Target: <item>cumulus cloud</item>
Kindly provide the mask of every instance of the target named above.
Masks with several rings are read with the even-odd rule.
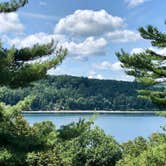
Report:
[[[107,46],[112,42],[131,42],[139,40],[140,38],[139,34],[125,28],[125,22],[121,17],[113,16],[111,14],[104,10],[95,11],[91,10],[78,10],[74,12],[74,13],[63,18],[55,25],[54,34],[38,33],[21,38],[17,37],[13,39],[8,39],[8,43],[11,45],[16,45],[16,47],[28,47],[33,45],[37,43],[41,44],[50,42],[52,38],[59,43],[59,44],[68,49],[70,55],[73,55],[77,59],[84,60],[93,55],[105,55]],[[30,17],[40,18],[47,19],[47,16],[39,14],[29,13],[21,13]]]
[[[91,79],[100,79],[100,80],[104,79],[102,75],[100,74],[96,74],[98,75],[89,75],[88,78]]]
[[[136,41],[142,38],[140,37],[139,33],[128,30],[116,30],[118,31],[110,32],[106,35],[107,39],[108,39],[114,42],[125,42]]]
[[[88,74],[88,78],[91,79],[100,79],[101,80],[105,78],[100,74],[98,74],[94,71],[90,71]]]
[[[87,38],[82,42],[78,43],[72,42],[66,42],[63,44],[68,50],[70,54],[84,56],[90,55],[94,55],[105,54],[105,49],[107,45],[107,41],[103,38],[100,38],[96,39],[93,37],[89,37]]]
[[[1,24],[0,29],[0,33],[13,32],[22,32],[24,28],[24,27],[20,21],[18,15],[15,13],[6,13],[8,14],[4,13],[1,13],[0,16],[0,26]]]
[[[166,56],[166,48],[159,48],[161,49],[157,48],[151,47],[149,49],[157,53],[158,54],[163,55],[161,56]]]
[[[158,54],[163,55],[161,56],[166,56],[166,48],[159,48],[161,49],[153,47],[149,47],[148,49],[153,51],[157,53]],[[145,51],[147,49],[139,48],[133,48],[131,52],[131,54],[135,54],[133,53],[137,54]]]
[[[138,54],[145,51],[144,50],[143,48],[133,48],[131,52],[131,54]]]
[[[95,36],[96,37],[104,37],[106,40],[114,42],[127,42],[136,41],[140,39],[140,35],[136,32],[130,30],[124,29],[125,27],[125,23],[123,18],[115,16],[112,16],[111,14],[104,10],[95,11],[91,10],[78,10],[74,12],[74,13],[63,18],[56,24],[54,32],[58,34],[60,33],[70,35],[70,36],[85,37]]]
[[[108,74],[100,74],[93,70],[91,70],[90,72],[89,70],[88,77],[90,79],[102,79],[100,80],[104,79],[108,79],[122,81],[133,81],[134,79],[134,77],[126,75],[124,71],[114,71],[114,72],[113,74],[109,73],[111,74],[106,73]]]
[[[134,81],[134,77],[126,75],[123,71],[123,73],[120,73],[111,77],[110,79],[114,80],[123,81]]]
[[[86,38],[84,41],[78,43],[71,41],[70,41],[65,37],[67,36],[56,34],[48,34],[44,33],[40,32],[42,33],[38,33],[31,35],[30,35],[24,38],[16,38],[12,39],[6,38],[6,40],[10,45],[14,45],[18,48],[26,47],[30,47],[37,43],[42,44],[50,42],[52,39],[60,45],[64,47],[65,48],[67,48],[70,55],[76,55],[74,56],[78,59],[82,59],[83,56],[84,58],[90,55],[96,55],[105,54],[105,50],[107,45],[107,41],[103,38],[98,38],[96,39],[93,37]]]
[[[51,40],[54,40],[56,42],[61,41],[61,42],[65,40],[65,37],[62,35],[48,34],[41,32],[39,33],[35,33],[37,34],[30,35],[26,37],[21,38],[19,37],[13,39],[7,38],[6,39],[9,45],[14,45],[18,48],[29,47],[33,46],[33,45],[38,43],[39,44],[43,44],[51,42]]]
[[[54,32],[58,34],[60,33],[62,34],[66,34],[71,36],[84,37],[96,36],[97,37],[103,37],[109,41],[116,42],[127,42],[136,41],[140,39],[140,35],[136,32],[129,30],[125,29],[126,24],[123,18],[115,16],[112,16],[111,14],[104,10],[95,11],[91,10],[78,10],[74,12],[74,13],[63,18],[56,24]]]
[[[125,0],[129,7],[135,7],[140,5],[149,0]]]
[[[62,33],[62,34],[66,33],[74,35],[83,36],[99,36],[105,33],[124,27],[124,21],[121,17],[113,16],[104,10],[95,11],[89,10],[77,10],[72,14],[67,16],[59,21],[55,27],[55,33]]]
[[[94,68],[101,70],[117,70],[115,71],[119,70],[122,70],[121,65],[121,63],[119,61],[114,63],[111,63],[107,61],[103,61],[103,62],[96,64],[93,65]]]

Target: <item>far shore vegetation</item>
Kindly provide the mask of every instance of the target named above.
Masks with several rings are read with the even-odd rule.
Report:
[[[23,98],[29,95],[34,96],[35,94],[35,98],[32,103],[30,110],[36,111],[41,110],[102,110],[115,110],[127,111],[132,110],[148,111],[159,110],[152,102],[145,99],[141,99],[136,96],[138,95],[137,90],[148,88],[136,82],[131,82],[108,80],[99,80],[91,79],[80,77],[67,76],[63,76],[48,76],[47,79],[44,79],[37,82],[32,86],[24,87],[26,88],[11,89],[7,87],[2,87],[0,90],[1,91],[0,96],[0,100],[8,104],[12,105],[16,104],[19,100],[23,100]],[[162,86],[157,88],[158,89],[162,89]]]
[[[154,133],[147,139],[140,137],[122,144],[118,143],[113,137],[104,133],[105,132],[96,126],[92,127],[93,123],[93,119],[86,121],[84,119],[80,119],[76,124],[75,122],[62,126],[59,130],[51,121],[42,122],[31,125],[23,118],[22,111],[29,109],[36,97],[33,93],[33,95],[27,96],[13,105],[9,105],[3,102],[0,103],[0,166],[166,166],[166,130],[163,126],[163,133]],[[30,83],[46,78],[47,70],[61,63],[67,54],[67,50],[63,48],[56,49],[54,41],[43,45],[36,44],[31,48],[23,48],[19,50],[14,47],[5,49],[3,43],[0,44],[0,85],[18,89],[23,87],[34,86]],[[128,74],[135,76],[137,82],[142,83],[151,89],[140,90],[139,91],[140,97],[151,101],[161,109],[165,109],[166,103],[166,91],[165,86],[161,89],[152,89],[154,85],[158,85],[158,79],[165,81],[166,73],[166,68],[160,64],[165,62],[166,56],[163,56],[151,51],[147,50],[145,52],[138,54],[131,55],[131,56],[123,51],[117,54],[125,69]],[[162,48],[166,47],[166,34],[159,32],[158,29],[148,25],[147,29],[140,28],[140,33],[143,38],[151,40],[153,46],[162,47]],[[17,10],[28,3],[28,0],[12,0],[0,3],[0,13],[9,13]],[[56,53],[53,59],[39,63],[36,61],[33,63],[26,63],[28,62],[52,53]],[[42,85],[43,84],[38,84],[40,90]]]

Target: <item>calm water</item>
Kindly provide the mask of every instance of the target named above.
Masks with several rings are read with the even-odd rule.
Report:
[[[96,119],[95,121],[95,125],[97,125],[105,131],[106,133],[111,135],[115,137],[118,141],[123,142],[133,139],[138,136],[142,136],[146,138],[152,134],[154,132],[161,132],[160,126],[162,126],[166,125],[166,118],[160,117],[150,114],[114,114],[105,113],[101,114],[98,114]],[[94,114],[88,113],[51,113],[49,114],[23,114],[24,117],[28,120],[30,124],[37,122],[49,120],[53,122],[56,126],[58,128],[62,125],[68,124],[74,121],[76,122],[77,121],[81,118],[89,119]]]

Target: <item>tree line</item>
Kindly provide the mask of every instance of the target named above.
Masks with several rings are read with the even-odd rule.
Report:
[[[45,77],[48,69],[61,63],[67,53],[65,49],[60,49],[56,51],[56,56],[52,60],[44,62],[26,63],[32,60],[51,54],[55,52],[55,48],[52,43],[42,45],[36,45],[31,48],[25,48],[18,50],[14,47],[7,49],[0,43],[0,86],[9,86],[13,88],[19,88],[13,91],[6,87],[2,87],[0,94],[5,96],[2,99],[9,95],[8,91],[15,93],[21,92],[25,95],[31,93],[28,91],[36,89],[31,96],[26,97],[22,100],[18,97],[18,103],[12,106],[2,102],[0,104],[0,165],[5,166],[150,166],[165,166],[166,162],[166,130],[163,126],[163,133],[154,133],[147,139],[139,137],[134,140],[120,145],[113,137],[105,134],[102,130],[97,127],[91,127],[93,124],[93,119],[88,121],[80,120],[79,122],[70,124],[57,129],[52,122],[42,122],[31,125],[23,118],[22,111],[29,109],[36,98],[39,92],[46,92],[51,82],[44,80],[38,81],[35,86],[26,87],[23,91],[20,87],[30,85],[31,82],[36,81]],[[147,89],[139,91],[141,96],[156,104],[160,107],[165,108],[166,103],[165,90],[165,84],[160,87],[160,82],[165,82],[166,73],[165,62],[165,55],[164,57],[154,52],[147,51],[140,55],[136,54],[130,56],[124,52],[117,54],[127,73],[136,77],[136,81],[144,83],[149,86],[157,85],[160,89]],[[152,45],[159,47],[166,47],[166,34],[160,32],[155,28],[151,26],[147,29],[139,29],[143,38],[152,40]],[[0,3],[0,13],[7,13],[15,11],[28,2],[27,0],[10,0],[12,1]],[[73,84],[67,84],[68,87],[82,86],[82,88],[78,88],[78,95],[85,92],[88,94],[84,85],[79,85],[75,78]],[[69,80],[67,78],[66,81],[59,82],[54,89],[64,89]],[[89,93],[101,92],[103,86],[100,81],[97,85],[98,89],[92,89]],[[126,83],[127,85],[124,89],[128,92],[132,92],[130,87],[134,86],[134,84]],[[113,88],[119,89],[123,84],[119,84],[119,88],[117,85]],[[103,94],[110,94],[107,88]],[[56,82],[54,76],[47,80],[53,79],[52,82]],[[65,90],[62,90],[61,95],[66,95]],[[85,79],[86,85],[89,82]],[[94,80],[94,83],[99,80]],[[143,89],[142,85],[140,88]]]
[[[91,79],[80,77],[67,76],[49,76],[45,79],[41,80],[30,86],[24,88],[14,89],[15,90],[5,87],[1,87],[0,100],[8,104],[14,105],[20,100],[29,95],[36,96],[31,106],[30,110],[90,110],[155,110],[158,108],[148,100],[142,99],[137,98],[137,91],[146,87],[136,82],[130,82],[110,80],[103,80]]]

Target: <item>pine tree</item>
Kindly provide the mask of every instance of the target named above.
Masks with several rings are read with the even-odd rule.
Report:
[[[62,62],[62,61],[65,57],[67,53],[67,50],[62,48],[56,50],[56,46],[53,40],[52,42],[45,44],[41,45],[37,44],[32,47],[30,47],[18,49],[13,46],[12,48],[4,48],[2,43],[0,43],[0,85],[8,85],[12,87],[23,86],[27,84],[40,79],[46,76],[48,70],[54,67]],[[15,11],[26,4],[29,1],[25,0],[13,0],[9,2],[0,3],[0,12],[3,13],[7,13]],[[39,59],[46,56],[53,55],[51,54],[55,54],[54,58],[49,59],[44,61]]]
[[[0,12],[3,13],[1,12],[6,13],[13,12],[17,10],[21,7],[25,5],[27,2],[28,4],[28,0],[10,0],[12,1],[0,3]]]
[[[21,112],[24,110],[28,110],[35,96],[27,96],[23,101],[19,101],[17,105],[11,106],[0,102],[0,165],[6,166],[15,165],[27,165],[26,159],[28,152],[37,152],[41,150],[46,149],[50,146],[48,143],[49,141],[56,140],[56,136],[54,126],[51,122],[45,122],[41,123],[41,129],[36,126],[30,126],[28,122],[24,119]],[[24,86],[32,82],[40,79],[46,76],[48,70],[52,68],[61,63],[67,54],[67,50],[62,48],[56,49],[55,43],[53,41],[46,44],[41,45],[37,44],[32,47],[18,49],[13,46],[12,48],[4,48],[2,43],[0,43],[0,86],[8,86],[16,88],[20,86]],[[17,10],[28,2],[27,0],[12,0],[8,2],[0,3],[0,13],[7,13],[12,12]],[[53,58],[45,60],[40,58],[47,56],[52,55],[55,54]],[[51,140],[48,136],[50,135],[50,130],[52,133]],[[41,131],[43,128],[43,134]]]
[[[122,66],[127,74],[135,77],[136,81],[137,81],[151,87],[154,89],[150,88],[150,90],[142,90],[138,91],[139,95],[139,97],[147,99],[151,101],[155,104],[160,108],[166,108],[166,88],[165,84],[166,80],[166,55],[162,55],[156,52],[149,49],[148,49],[143,52],[130,54],[125,52],[126,51],[121,50],[121,52],[117,52],[116,55],[122,64]],[[139,28],[140,35],[145,39],[150,40],[153,47],[156,47],[161,49],[166,47],[166,34],[161,32],[155,27],[154,27],[150,25],[146,27],[148,28],[142,28],[144,27]],[[154,88],[156,87],[161,87],[159,88]]]

